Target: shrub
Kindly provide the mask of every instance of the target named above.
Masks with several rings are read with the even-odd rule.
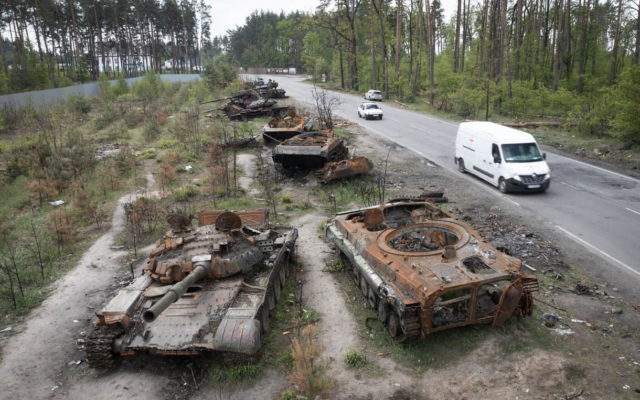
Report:
[[[124,119],[127,127],[131,129],[136,127],[144,120],[144,116],[140,111],[136,110],[130,110],[124,114]]]
[[[76,96],[70,96],[68,100],[69,108],[70,106],[71,111],[80,113],[85,114],[89,113],[91,111],[92,103],[89,99],[81,95]]]
[[[613,135],[618,136],[629,142],[640,143],[640,66],[632,66],[626,68],[620,77],[620,79],[614,90],[618,112],[614,114],[613,122],[614,130]]]
[[[157,156],[155,149],[151,149],[153,148],[149,149],[146,149],[141,152],[138,154],[138,158],[142,160],[156,158],[156,154]]]
[[[114,122],[119,116],[119,112],[112,106],[108,105],[105,109],[102,114],[97,117],[94,121],[95,128],[98,130],[102,130]]]
[[[198,189],[195,185],[190,184],[186,184],[177,190],[176,191],[174,196],[176,201],[186,201],[191,198],[194,197],[200,193]]]
[[[351,349],[346,353],[345,358],[345,363],[349,366],[355,368],[362,368],[368,364],[368,360],[365,354],[361,352],[354,349]]]
[[[145,139],[145,140],[150,141],[154,140],[160,133],[160,129],[158,125],[151,123],[153,124],[147,124],[143,129],[143,135]]]

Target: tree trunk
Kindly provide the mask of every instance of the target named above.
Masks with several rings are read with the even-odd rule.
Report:
[[[384,3],[383,4],[383,0],[378,0],[380,1],[379,5],[376,0],[372,0],[373,5],[376,13],[380,29],[379,28],[382,57],[383,88],[384,96],[387,99],[389,95],[388,78],[388,60],[387,49],[386,45],[384,24],[382,7]]]
[[[457,73],[459,68],[460,62],[460,37],[461,17],[461,13],[462,0],[458,0],[457,5],[456,24],[455,31],[454,48],[453,73]]]
[[[589,18],[590,6],[590,0],[586,0],[583,9],[580,43],[580,49],[578,69],[577,93],[582,94],[584,89],[584,76],[586,67],[588,44]]]
[[[617,14],[613,38],[613,45],[611,53],[611,57],[609,79],[609,85],[613,85],[615,83],[617,76],[618,53],[620,38],[620,28],[622,12],[623,7],[622,4],[622,0],[618,0]]]
[[[403,0],[396,0],[396,32],[395,55],[395,65],[394,63],[395,70],[396,96],[401,97],[400,70],[400,58],[401,40],[403,9]]]

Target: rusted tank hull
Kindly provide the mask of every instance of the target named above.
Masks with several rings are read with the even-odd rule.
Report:
[[[269,328],[269,316],[280,297],[281,290],[290,271],[289,261],[297,235],[296,229],[280,232],[265,228],[266,214],[262,209],[237,214],[217,211],[200,213],[200,221],[207,223],[213,218],[221,228],[209,224],[177,233],[167,234],[164,240],[159,240],[147,263],[144,274],[122,290],[97,314],[96,329],[86,341],[87,361],[94,367],[109,367],[116,356],[130,356],[140,352],[165,355],[184,355],[215,351],[250,359],[258,353],[262,344],[262,336]]]
[[[499,252],[488,244],[469,226],[457,220],[431,203],[420,200],[388,203],[381,206],[341,213],[326,226],[326,237],[339,249],[343,262],[351,269],[357,285],[388,330],[389,334],[400,341],[422,338],[431,333],[472,324],[501,324],[510,317],[531,315],[532,293],[538,289],[535,276],[520,273],[520,261]]]
[[[307,121],[304,117],[294,112],[284,116],[277,116],[271,119],[263,128],[263,138],[266,144],[278,144],[286,140],[304,132],[305,130],[305,125]]]
[[[325,163],[342,160],[348,155],[348,150],[345,146],[343,140],[329,131],[319,131],[317,132],[309,132],[298,135],[286,140],[274,148],[272,155],[273,161],[280,164],[285,168],[301,168],[310,169],[323,167]]]
[[[351,159],[328,163],[321,169],[317,172],[318,180],[324,183],[327,183],[332,181],[369,173],[373,168],[373,163],[365,157],[356,157]]]

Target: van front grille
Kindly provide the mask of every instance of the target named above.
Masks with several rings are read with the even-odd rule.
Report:
[[[523,183],[528,184],[542,184],[544,181],[544,175],[520,175],[520,177]]]

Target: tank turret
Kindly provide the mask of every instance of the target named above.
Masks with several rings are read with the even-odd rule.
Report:
[[[123,289],[98,313],[94,331],[86,341],[85,348],[89,364],[95,367],[110,367],[117,356],[146,352],[164,355],[180,355],[197,354],[208,351],[221,351],[237,359],[241,356],[254,357],[261,347],[261,337],[269,326],[269,316],[279,298],[289,267],[289,262],[297,235],[296,229],[270,229],[266,210],[248,210],[240,212],[209,211],[199,213],[200,226],[193,228],[184,220],[172,216],[169,220],[171,227],[150,254],[142,276]]]

